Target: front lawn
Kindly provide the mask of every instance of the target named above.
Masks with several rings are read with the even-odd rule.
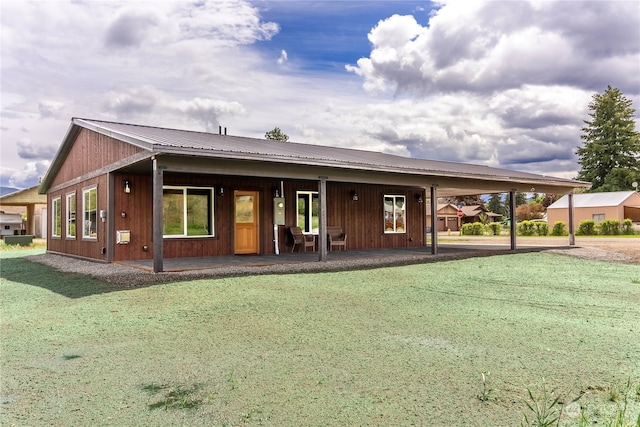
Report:
[[[2,255],[0,290],[1,330],[0,425],[44,425],[222,425],[331,426],[359,425],[518,426],[526,414],[530,421],[536,416],[525,404],[554,389],[564,406],[581,396],[562,417],[560,426],[578,426],[582,419],[603,426],[626,406],[627,425],[635,425],[640,409],[640,266],[586,261],[547,253],[516,254],[352,272],[262,276],[191,281],[122,290],[80,275],[61,273],[6,251]]]

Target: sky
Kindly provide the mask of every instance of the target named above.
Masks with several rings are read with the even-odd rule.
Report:
[[[36,185],[46,172],[63,139],[73,117],[218,133],[218,126],[226,127],[229,135],[263,138],[266,132],[278,126],[295,142],[370,150],[410,157],[478,164],[573,179],[579,169],[576,151],[593,96],[610,86],[618,88],[640,111],[640,1],[514,0],[510,1],[316,0],[195,0],[191,1],[3,0],[0,5],[1,41],[0,186],[24,188]],[[640,113],[636,111],[636,129],[640,129]]]

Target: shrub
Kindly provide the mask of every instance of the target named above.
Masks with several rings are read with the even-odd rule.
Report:
[[[460,232],[461,232],[461,235],[472,235],[472,231],[473,225],[470,223],[464,223],[466,224],[462,224]]]
[[[593,220],[584,220],[580,222],[580,223],[578,231],[578,234],[583,235],[594,235],[596,234],[596,230],[595,223]]]
[[[626,235],[631,235],[635,234],[632,220],[628,218],[625,218],[623,222],[622,229],[622,233]]]
[[[549,232],[548,224],[547,223],[542,221],[537,221],[539,222],[534,222],[534,224],[536,228],[537,234],[540,236],[547,236]]]
[[[484,233],[484,224],[483,224],[480,222],[474,222],[472,225],[472,231],[473,235],[483,235]]]
[[[464,235],[483,235],[484,233],[484,225],[480,222],[476,222],[472,223],[466,223],[462,225],[461,230],[461,234]]]
[[[492,235],[497,236],[495,235],[500,235],[501,229],[502,228],[501,224],[496,222],[491,222],[493,223],[488,224],[489,231],[490,231]]]
[[[600,230],[600,232],[604,235],[616,235],[620,234],[620,222],[617,220],[604,220],[599,224]]]
[[[534,223],[530,221],[526,220],[521,222],[517,225],[517,231],[519,235],[526,236],[530,236],[534,235],[535,231],[536,231]]]
[[[556,221],[553,226],[552,233],[553,236],[564,236],[568,235],[567,229],[566,228],[566,224],[562,221]]]

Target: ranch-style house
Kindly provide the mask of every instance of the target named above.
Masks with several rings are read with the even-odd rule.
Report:
[[[210,257],[249,254],[278,254],[292,249],[291,227],[298,227],[315,241],[310,249],[317,250],[319,261],[326,261],[329,249],[327,230],[339,230],[348,237],[346,250],[369,250],[426,246],[428,232],[432,253],[437,253],[437,230],[425,218],[436,218],[437,197],[475,194],[510,193],[531,191],[570,194],[575,187],[588,187],[588,183],[477,165],[418,159],[368,151],[232,136],[221,130],[216,134],[77,118],[73,118],[40,188],[40,194],[46,194],[48,211],[47,248],[49,252],[106,262],[153,259],[153,271],[162,272],[164,258],[187,257]],[[511,247],[515,249],[515,232],[512,228]]]

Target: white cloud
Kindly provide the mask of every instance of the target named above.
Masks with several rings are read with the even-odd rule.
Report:
[[[36,180],[69,126],[70,117],[75,116],[217,132],[218,125],[228,128],[230,134],[258,137],[278,125],[293,141],[373,150],[408,156],[477,163],[569,177],[577,171],[575,152],[592,93],[603,91],[608,84],[620,88],[640,110],[640,3],[556,1],[441,1],[436,12],[416,12],[414,16],[388,15],[369,31],[370,51],[342,74],[300,69],[299,52],[294,61],[278,42],[279,24],[260,19],[261,1],[107,1],[1,2],[2,70],[2,179],[16,183]]]
[[[240,103],[236,102],[231,102],[219,100],[195,98],[189,101],[181,101],[174,107],[179,111],[197,120],[205,127],[207,131],[212,132],[216,130],[221,124],[220,120],[221,116],[232,116],[241,115],[245,113],[244,109]]]
[[[288,60],[288,55],[286,51],[287,50],[281,50],[281,54],[277,61],[277,63],[281,65],[287,62]]]
[[[25,138],[17,141],[17,152],[21,159],[38,160],[47,160],[51,159],[56,152],[57,148],[57,145],[51,144],[37,144],[33,143],[30,139]]]
[[[368,90],[379,90],[391,87],[399,93],[423,94],[456,91],[487,92],[517,88],[524,84],[564,84],[592,90],[595,85],[604,88],[610,82],[624,90],[637,91],[640,86],[638,73],[625,73],[606,66],[612,63],[640,61],[640,38],[637,31],[640,6],[635,2],[620,2],[604,7],[604,2],[519,1],[515,2],[481,1],[468,2],[448,1],[441,4],[441,9],[431,17],[427,26],[420,26],[412,16],[393,16],[380,22],[368,35],[373,47],[368,58],[359,59],[356,66],[347,66],[348,70],[365,78],[364,87]],[[594,35],[594,26],[601,31]],[[601,73],[591,71],[595,66]],[[612,38],[609,29],[618,37]]]
[[[42,100],[38,105],[38,109],[40,113],[41,117],[45,118],[50,117],[59,117],[64,112],[65,104],[61,102],[46,100]]]

